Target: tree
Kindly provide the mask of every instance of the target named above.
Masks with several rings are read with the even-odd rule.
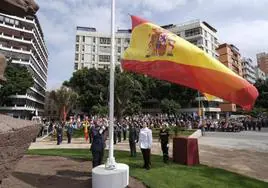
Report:
[[[138,112],[135,112],[135,110],[140,110],[141,108],[141,102],[143,94],[142,86],[140,82],[136,80],[133,74],[125,72],[118,72],[116,73],[115,84],[115,114],[118,120],[119,119],[124,115],[131,115]]]
[[[50,98],[54,101],[56,106],[57,106],[59,114],[60,114],[60,120],[63,120],[64,118],[64,109],[67,115],[76,103],[78,98],[78,94],[71,89],[67,87],[63,86],[61,88],[55,91],[56,90],[51,91],[50,96]]]
[[[255,86],[258,90],[259,91],[259,95],[256,101],[255,105],[257,108],[261,108],[268,109],[268,80],[257,80],[255,84]]]
[[[7,101],[9,96],[12,95],[18,94],[25,95],[28,89],[33,86],[34,82],[34,81],[31,74],[27,69],[27,67],[16,64],[8,63],[5,73],[5,76],[7,80],[4,84],[3,82],[1,89],[0,87],[0,105],[2,105]]]
[[[169,118],[172,114],[175,118],[176,117],[178,113],[180,108],[181,108],[180,104],[173,100],[170,100],[165,98],[165,99],[162,100],[160,105],[162,112],[167,114]]]

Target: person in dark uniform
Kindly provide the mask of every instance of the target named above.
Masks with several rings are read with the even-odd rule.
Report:
[[[117,141],[117,125],[114,125],[114,145],[116,145]]]
[[[129,124],[129,142],[131,157],[136,157],[136,144],[138,140],[138,131],[134,124]]]
[[[163,151],[163,159],[164,163],[167,163],[169,158],[168,154],[168,150],[169,136],[169,132],[167,128],[167,125],[165,124],[164,123],[163,128],[160,129],[159,138],[160,138],[162,153]]]
[[[75,126],[75,122],[72,123],[71,121],[67,126],[67,134],[68,144],[71,143],[72,136],[73,132],[73,127]]]
[[[123,125],[123,136],[124,142],[126,140],[127,130],[127,128],[126,121]]]
[[[117,129],[118,143],[122,142],[121,141],[122,131],[122,127],[120,123],[117,124]]]
[[[260,119],[257,121],[258,132],[259,131],[261,131],[262,123]]]
[[[104,126],[100,126],[97,122],[92,128],[92,142],[91,149],[93,158],[92,162],[93,164],[93,168],[102,164],[104,154],[105,144],[105,128]]]
[[[56,127],[57,142],[57,146],[58,144],[59,146],[62,141],[62,139],[63,129],[61,124],[58,124]]]

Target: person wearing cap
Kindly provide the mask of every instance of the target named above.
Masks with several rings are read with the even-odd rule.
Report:
[[[143,127],[140,131],[139,136],[139,145],[141,149],[144,161],[144,166],[142,167],[148,170],[149,170],[151,166],[150,156],[152,144],[152,130],[149,129],[147,123],[145,122],[143,123]]]
[[[168,152],[169,135],[169,132],[167,128],[168,124],[166,123],[162,125],[164,126],[162,127],[161,128],[159,134],[159,138],[161,143],[161,147],[163,154],[163,162],[166,163],[167,163],[169,159]]]
[[[135,125],[133,124],[129,124],[129,142],[131,157],[136,157],[136,143],[138,140],[138,131]]]

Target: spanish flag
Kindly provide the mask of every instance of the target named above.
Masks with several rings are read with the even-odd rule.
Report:
[[[194,45],[174,34],[156,25],[138,17],[132,15],[132,34],[129,48],[125,52],[122,58],[122,68],[127,71],[144,74],[159,79],[164,80],[178,84],[198,90],[203,93],[206,93],[221,98],[241,106],[244,110],[250,110],[254,105],[255,101],[258,96],[258,91],[253,85],[232,71],[220,62]]]

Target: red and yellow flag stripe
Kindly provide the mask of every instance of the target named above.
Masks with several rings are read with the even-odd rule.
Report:
[[[239,105],[245,109],[251,109],[253,106],[258,95],[257,89],[251,84],[228,68],[220,62],[194,45],[172,33],[158,26],[134,16],[132,16],[132,35],[130,45],[130,47],[126,50],[122,59],[122,66],[124,70],[145,74],[149,76],[168,81],[192,88],[208,94],[216,96]]]

